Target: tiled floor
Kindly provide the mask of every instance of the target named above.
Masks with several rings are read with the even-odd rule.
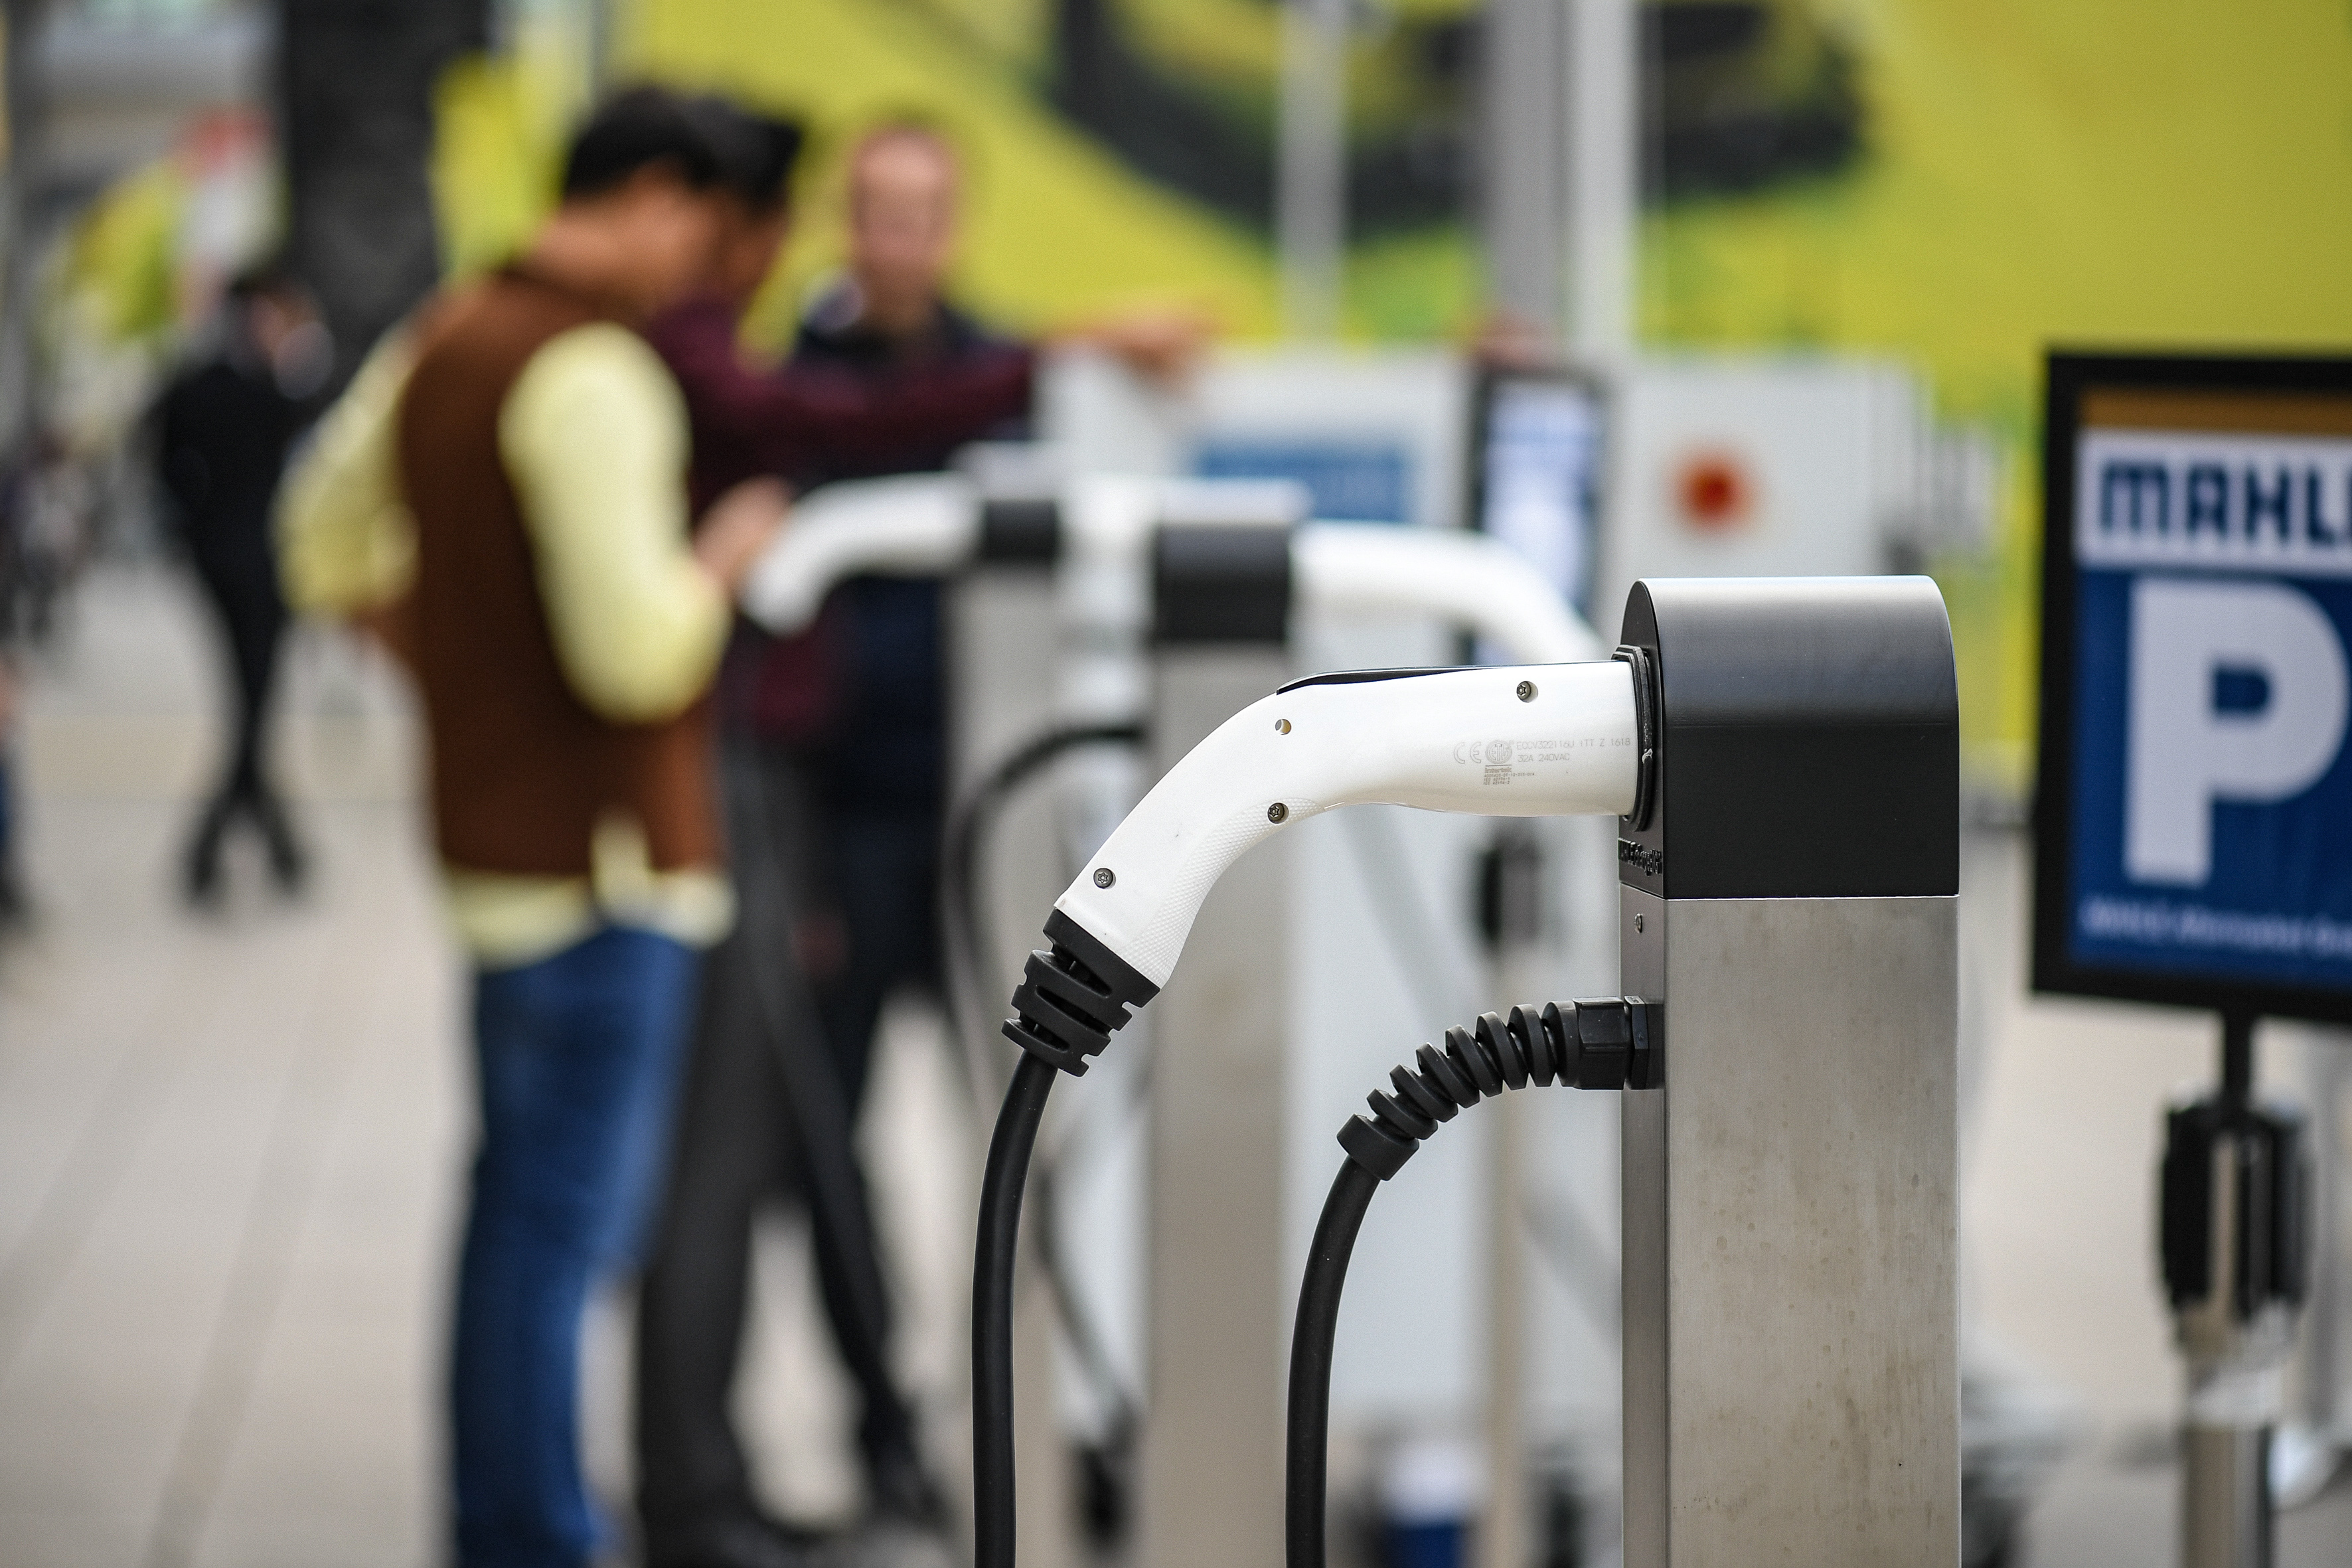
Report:
[[[200,681],[207,655],[174,584],[145,575],[110,577],[87,596],[62,663],[40,675],[22,747],[39,931],[0,973],[0,1532],[9,1563],[419,1563],[430,1557],[430,1342],[458,1138],[450,972],[438,945],[405,789],[402,726],[364,670],[305,650],[287,754],[320,862],[318,887],[298,905],[276,905],[244,885],[223,916],[192,920],[173,907],[168,881],[187,800],[205,763]]]
[[[192,799],[208,764],[209,646],[186,594],[164,573],[110,570],[87,587],[68,641],[36,669],[20,753],[38,931],[0,960],[0,1568],[421,1564],[436,1561],[438,1370],[449,1246],[466,1137],[458,969],[442,937],[411,789],[411,730],[397,687],[338,640],[307,636],[295,653],[280,754],[318,863],[315,887],[291,904],[266,893],[257,861],[239,865],[226,911],[198,919],[175,907],[170,876]],[[904,1243],[910,1380],[927,1392],[952,1387],[964,1269],[961,1125],[919,1016],[898,1020],[878,1070],[877,1134],[933,1150],[929,1161],[890,1160],[878,1183],[886,1222]],[[749,1411],[778,1500],[820,1516],[852,1505],[856,1482],[834,1439],[850,1413],[804,1300],[773,1289],[774,1310],[751,1347]],[[591,1326],[587,1413],[593,1467],[609,1495],[625,1496],[623,1310],[609,1303]],[[763,1239],[762,1272],[791,1279],[803,1243],[787,1227]]]
[[[224,916],[192,920],[168,896],[174,842],[205,761],[207,649],[183,591],[164,574],[110,570],[84,591],[76,635],[37,679],[22,750],[40,933],[0,962],[0,1568],[257,1568],[436,1562],[436,1382],[447,1241],[465,1140],[457,970],[441,940],[409,790],[410,735],[395,689],[342,647],[311,643],[298,658],[283,752],[320,864],[312,894],[284,906],[243,885]],[[2196,1020],[2084,1005],[2024,1003],[2018,977],[2021,854],[1997,844],[1974,870],[1990,1047],[1969,1199],[1972,1297],[2001,1345],[2071,1398],[2084,1438],[2032,1518],[2031,1568],[2140,1568],[2170,1561],[2172,1479],[2159,1443],[2175,1375],[2152,1286],[2147,1196],[2160,1100],[2207,1074],[2210,1033]],[[902,1019],[868,1136],[888,1146],[884,1201],[910,1296],[909,1370],[937,1403],[954,1388],[969,1147],[938,1057]],[[787,1301],[753,1351],[753,1411],[777,1491],[808,1510],[840,1509],[854,1485],[833,1444],[846,1402],[818,1352],[805,1304]],[[609,1488],[622,1484],[618,1317],[598,1321],[588,1416],[596,1470]],[[2284,1568],[2352,1563],[2352,1489],[2283,1521]],[[781,1276],[794,1256],[785,1236],[762,1265]],[[2284,1074],[2296,1053],[2284,1038],[2267,1054]]]

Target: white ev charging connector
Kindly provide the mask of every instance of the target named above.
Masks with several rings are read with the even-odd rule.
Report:
[[[1167,981],[1202,904],[1223,872],[1251,847],[1292,824],[1340,805],[1382,803],[1444,812],[1513,816],[1619,814],[1632,810],[1639,777],[1638,721],[1632,666],[1612,660],[1556,665],[1322,675],[1294,682],[1233,716],[1170,770],[1120,825],[1056,903],[1050,936],[1065,929],[1154,992]]]
[[[1139,643],[1149,629],[1148,562],[1155,530],[1160,523],[1293,525],[1292,568],[1300,607],[1310,616],[1416,615],[1444,619],[1529,664],[1598,658],[1606,649],[1517,552],[1482,534],[1376,524],[1306,521],[1306,493],[1285,482],[1091,477],[1071,482],[1058,501],[1003,502],[968,475],[946,472],[843,482],[819,488],[799,501],[788,528],[749,572],[739,599],[745,613],[772,634],[788,635],[809,625],[835,584],[856,575],[943,575],[999,553],[1032,558],[1066,553],[1075,566],[1065,612],[1074,626],[1098,637]]]
[[[1620,657],[1601,661],[1464,669],[1371,671],[1310,677],[1235,713],[1168,772],[1112,834],[1058,901],[1045,928],[1052,948],[1032,953],[1003,1032],[1024,1050],[992,1138],[982,1184],[973,1305],[976,1546],[979,1568],[1013,1568],[1015,1521],[1013,1502],[1011,1321],[1015,1241],[1029,1155],[1055,1076],[1077,1073],[1170,978],[1201,908],[1221,875],[1251,847],[1297,821],[1342,805],[1382,803],[1439,811],[1510,816],[1636,814],[1643,800],[1652,710],[1643,662]],[[1531,1051],[1517,1047],[1496,1058],[1496,1086],[1552,1080],[1564,1054],[1547,1036]],[[1405,1113],[1371,1157],[1393,1171],[1424,1131]],[[1622,1067],[1625,1052],[1593,1034]],[[1475,1101],[1481,1084],[1461,1089]]]
[[[982,543],[983,508],[978,487],[966,476],[950,473],[910,475],[822,486],[799,500],[784,531],[748,572],[738,599],[744,612],[769,631],[784,636],[808,626],[835,585],[854,575],[935,575],[955,571],[974,558]]]
[[[1859,1565],[1953,1560],[1959,1549],[1956,1158],[1958,710],[1948,618],[1926,578],[1643,581],[1628,599],[1623,645],[1604,663],[1325,677],[1298,683],[1234,716],[1175,766],[1100,848],[1046,922],[1052,950],[1032,953],[1004,1033],[1022,1048],[982,1179],[974,1293],[974,1466],[977,1568],[1013,1568],[1011,1338],[1014,1250],[1027,1158],[1055,1077],[1077,1072],[1171,976],[1209,889],[1239,856],[1296,817],[1357,801],[1505,816],[1608,813],[1617,817],[1623,995],[1491,1012],[1421,1050],[1339,1134],[1345,1158],[1310,1244],[1292,1344],[1285,1489],[1287,1568],[1323,1568],[1329,1374],[1340,1288],[1370,1195],[1442,1125],[1483,1100],[1528,1085],[1622,1089],[1626,1258],[1624,1489],[1629,1562],[1732,1561],[1764,1555]],[[1855,1411],[1870,1424],[1871,1453],[1853,1452]],[[1666,1062],[1664,996],[1674,999],[1674,1062]]]

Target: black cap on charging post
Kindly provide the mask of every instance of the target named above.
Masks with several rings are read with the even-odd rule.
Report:
[[[1654,753],[1644,792],[1647,820],[1620,819],[1621,882],[1671,899],[1949,895],[1958,892],[1958,710],[1950,630],[1940,593],[1927,577],[1891,577],[1687,579],[1637,582],[1627,603],[1622,635],[1639,679],[1647,679]]]
[[[1061,547],[1061,509],[1058,501],[1050,498],[994,498],[982,502],[978,558],[985,563],[1010,565],[1051,565],[1057,557]]]
[[[1292,595],[1291,530],[1287,524],[1222,523],[1163,523],[1155,535],[1153,563],[1154,640],[1160,646],[1213,644],[1281,644],[1286,640]]]

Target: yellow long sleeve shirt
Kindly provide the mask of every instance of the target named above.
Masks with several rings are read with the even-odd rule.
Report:
[[[660,359],[632,331],[606,322],[562,331],[540,348],[517,378],[499,411],[498,446],[530,542],[554,650],[566,680],[589,710],[619,724],[662,719],[684,710],[709,684],[725,643],[730,614],[724,595],[693,558],[688,542],[684,477],[689,439],[682,397]],[[415,530],[399,493],[396,418],[414,356],[410,338],[395,332],[373,353],[288,476],[278,510],[281,571],[289,603],[304,612],[348,616],[393,605],[410,588],[415,570]],[[616,816],[598,826],[588,878],[509,876],[444,865],[445,902],[457,934],[482,967],[508,967],[553,954],[608,922],[650,929],[700,945],[724,933],[733,915],[726,879],[710,870],[655,871],[639,824]]]

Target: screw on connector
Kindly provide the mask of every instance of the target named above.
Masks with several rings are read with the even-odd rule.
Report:
[[[1538,689],[1532,681],[1523,680],[1517,684],[1516,690],[1518,700],[1524,702],[1531,701],[1537,695]]]
[[[1097,868],[1093,874],[1093,882],[1099,889],[1108,889],[1115,884],[1116,879],[1115,873],[1108,867]]]
[[[1266,814],[1269,822],[1278,824],[1286,821],[1288,815],[1288,808],[1285,803],[1276,802],[1269,805]]]
[[[1286,719],[1276,719],[1275,728],[1278,733],[1286,734],[1290,733],[1292,730],[1291,722]]]

